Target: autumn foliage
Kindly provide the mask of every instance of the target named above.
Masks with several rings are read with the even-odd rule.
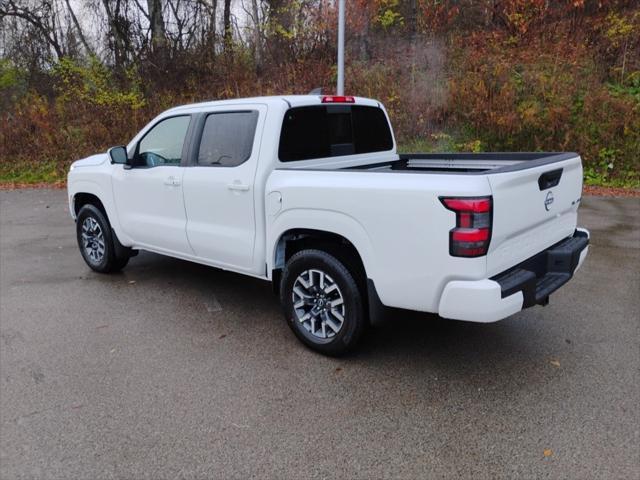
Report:
[[[348,0],[347,5],[347,93],[379,98],[389,110],[400,145],[406,150],[537,151],[578,151],[583,157],[588,183],[640,186],[640,7],[636,2],[608,0],[502,0],[460,1]],[[7,182],[63,178],[70,161],[128,141],[152,116],[176,104],[233,97],[307,92],[319,86],[330,93],[335,83],[335,37],[336,13],[333,2],[313,1],[253,2],[260,7],[259,22],[244,18],[245,26],[227,34],[203,35],[187,45],[170,46],[172,23],[166,22],[167,45],[163,54],[142,43],[139,51],[116,58],[108,53],[90,54],[81,48],[35,61],[5,47],[0,70],[2,128],[0,132],[0,179]]]

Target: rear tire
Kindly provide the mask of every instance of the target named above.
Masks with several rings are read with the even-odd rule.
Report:
[[[109,273],[116,272],[125,267],[128,262],[130,257],[127,251],[122,254],[118,255],[114,242],[118,240],[114,238],[114,234],[106,217],[97,207],[91,204],[87,204],[82,207],[78,214],[76,224],[77,241],[82,257],[89,267],[93,270],[100,273]]]
[[[364,332],[367,324],[364,309],[363,297],[354,276],[345,265],[335,257],[324,251],[313,249],[308,249],[295,253],[287,263],[282,276],[280,292],[284,312],[288,325],[299,339],[310,348],[325,355],[340,356],[354,349]]]

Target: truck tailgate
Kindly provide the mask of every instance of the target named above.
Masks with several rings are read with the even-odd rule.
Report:
[[[529,258],[566,237],[572,235],[577,225],[577,211],[581,197],[582,183],[582,168],[580,156],[576,156],[559,162],[528,168],[525,163],[521,169],[487,175],[493,197],[493,225],[491,241],[487,258],[487,272],[489,276],[497,274]]]

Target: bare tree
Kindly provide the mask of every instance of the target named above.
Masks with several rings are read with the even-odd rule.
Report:
[[[262,67],[262,34],[260,14],[259,13],[258,0],[251,0],[251,8],[252,6],[251,14],[254,24],[254,59],[257,71],[259,72]]]
[[[57,13],[51,0],[42,0],[33,4],[29,4],[23,1],[17,2],[14,0],[2,0],[0,3],[0,19],[7,17],[13,17],[18,18],[26,22],[36,29],[42,36],[53,50],[58,58],[64,57],[65,52],[64,45],[61,43],[57,29]]]
[[[67,6],[67,10],[72,20],[77,33],[80,40],[87,53],[93,55],[95,54],[93,50],[89,44],[85,36],[82,28],[72,7],[69,0],[65,0],[66,6]]]
[[[152,51],[157,54],[162,54],[166,46],[166,34],[165,25],[163,17],[163,9],[161,0],[147,0],[148,16],[150,24],[151,38]]]
[[[214,53],[216,38],[216,29],[217,7],[217,0],[195,0],[204,10],[204,15],[206,15],[206,21],[204,21],[202,29],[203,33],[203,38],[202,42],[211,53]]]
[[[223,22],[224,34],[224,48],[226,52],[230,52],[232,41],[231,15],[231,0],[224,0]]]

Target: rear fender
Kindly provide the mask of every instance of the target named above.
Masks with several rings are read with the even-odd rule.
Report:
[[[358,252],[362,260],[366,275],[370,279],[374,279],[376,271],[374,257],[370,240],[363,227],[353,218],[340,212],[311,209],[291,209],[280,214],[268,227],[267,238],[268,251],[267,264],[267,273],[271,278],[271,273],[276,266],[277,247],[280,239],[285,232],[294,229],[308,229],[322,231],[339,235],[351,242]]]

